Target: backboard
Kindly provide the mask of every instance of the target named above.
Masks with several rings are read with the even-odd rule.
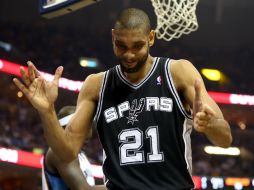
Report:
[[[52,18],[66,14],[74,11],[100,1],[101,0],[39,0],[40,11],[40,15],[44,17],[49,19]]]

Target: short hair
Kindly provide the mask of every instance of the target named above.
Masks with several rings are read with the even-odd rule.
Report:
[[[135,8],[129,8],[124,10],[120,13],[120,14],[115,24],[115,29],[126,29],[130,30],[133,29],[138,29],[140,28],[144,30],[147,34],[149,33],[151,29],[150,20],[147,14],[143,11],[139,9]]]
[[[76,106],[66,106],[62,107],[59,111],[57,115],[59,119],[63,118],[64,117],[74,113],[76,109]]]
[[[59,120],[63,119],[66,120],[62,122],[66,124],[63,124],[62,126],[61,121],[60,121],[60,125],[65,129],[70,119],[70,116],[68,119],[68,116],[74,113],[76,109],[76,106],[68,105],[69,106],[65,106],[61,108],[57,114],[57,116]],[[90,139],[92,136],[92,130],[90,130],[88,134],[87,139]]]

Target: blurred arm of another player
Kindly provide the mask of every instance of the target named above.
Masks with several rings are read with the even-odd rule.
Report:
[[[50,147],[45,155],[44,162],[44,171],[45,179],[47,182],[45,186],[50,186],[54,190],[61,190],[66,189],[79,190],[106,189],[106,186],[94,186],[95,182],[94,178],[92,174],[92,169],[91,165],[84,152],[81,151],[76,159],[68,163],[61,161],[53,151]],[[57,115],[58,116],[61,127],[65,128],[72,116],[77,107],[69,105],[70,106],[65,106],[60,109]],[[87,142],[92,136],[92,128],[87,136]]]
[[[46,154],[45,158],[45,162],[44,164],[45,170],[51,174],[59,174],[67,186],[72,190],[106,190],[107,188],[103,185],[95,185],[93,186],[89,184],[86,177],[83,173],[80,167],[80,163],[78,158],[69,163],[62,162],[54,153],[51,149],[49,149]]]

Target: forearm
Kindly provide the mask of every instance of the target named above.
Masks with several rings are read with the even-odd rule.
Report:
[[[68,187],[73,190],[91,190],[92,188],[87,182],[85,177],[80,168],[78,159],[76,159],[71,162],[66,164],[59,161],[56,163],[57,169],[60,175],[63,179]]]
[[[64,129],[60,126],[54,107],[52,109],[45,113],[39,113],[40,116],[42,121],[44,133],[44,135],[48,144],[56,155],[58,156],[58,158],[65,162],[69,162],[75,158],[75,156],[72,150],[70,142],[66,136],[65,133]]]
[[[217,146],[223,147],[225,148],[230,146],[232,142],[232,139],[230,127],[228,123],[228,122],[223,119],[214,119],[213,123],[212,121],[210,125],[211,126],[208,126],[206,131],[204,132],[207,137],[213,144]]]
[[[91,190],[107,190],[106,186],[104,185],[95,185],[97,186],[92,186]]]

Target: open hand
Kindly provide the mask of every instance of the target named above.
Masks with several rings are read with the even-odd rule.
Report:
[[[63,67],[61,66],[56,69],[53,81],[46,81],[41,75],[37,69],[32,62],[28,61],[28,73],[26,73],[23,67],[20,68],[22,83],[19,79],[15,78],[13,80],[16,86],[24,93],[27,98],[31,103],[35,109],[36,109],[40,112],[46,112],[53,106],[55,101],[56,101],[58,94],[58,88],[59,80],[61,76],[63,71]]]

